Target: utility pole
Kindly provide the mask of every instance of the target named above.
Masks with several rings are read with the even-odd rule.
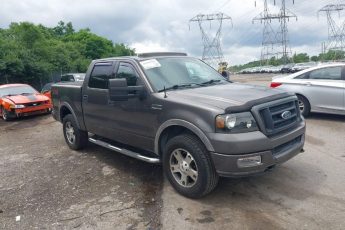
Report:
[[[231,17],[226,15],[223,13],[217,13],[213,14],[199,14],[189,20],[189,23],[196,22],[198,23],[200,31],[202,36],[203,48],[203,53],[202,58],[205,62],[214,67],[217,67],[219,63],[223,62],[224,58],[221,47],[221,38],[223,23],[224,20],[228,20],[232,21]],[[216,27],[216,33],[212,35],[212,25]],[[203,22],[209,22],[209,27],[207,30]]]
[[[325,51],[333,50],[336,51],[344,51],[345,47],[345,19],[343,22],[340,26],[337,25],[333,17],[333,13],[338,13],[339,16],[341,14],[339,13],[345,9],[345,4],[328,4],[320,9],[318,12],[318,16],[321,13],[325,13],[327,18],[328,28],[328,39],[327,43],[324,44]]]
[[[264,24],[263,35],[262,49],[261,56],[261,63],[265,62],[268,63],[271,57],[278,57],[276,58],[282,57],[284,65],[289,62],[289,54],[291,54],[291,50],[289,45],[288,32],[288,28],[287,24],[290,18],[294,18],[298,19],[296,15],[286,8],[286,0],[281,0],[281,6],[280,10],[278,14],[270,14],[268,7],[268,0],[264,0],[264,11],[257,16],[253,20],[253,24],[255,21],[259,21]],[[275,32],[271,24],[273,20],[278,20],[280,23],[280,27],[278,32]]]

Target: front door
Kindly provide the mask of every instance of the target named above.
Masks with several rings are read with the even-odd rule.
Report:
[[[151,100],[150,95],[147,90],[142,97],[129,98],[127,101],[111,101],[112,105],[109,109],[111,114],[111,125],[114,135],[121,133],[120,142],[136,147],[148,150],[154,150],[154,140],[155,136],[154,129],[157,117],[155,112],[151,108]],[[134,64],[127,62],[120,62],[116,70],[115,78],[123,78],[127,79],[127,86],[134,86],[145,85]],[[130,94],[135,92],[129,92]]]

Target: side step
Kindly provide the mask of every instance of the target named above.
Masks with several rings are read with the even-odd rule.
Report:
[[[129,150],[117,147],[110,144],[101,140],[98,140],[94,138],[89,138],[89,141],[95,144],[106,148],[111,150],[119,152],[127,156],[150,163],[152,163],[156,164],[160,163],[160,159],[158,158],[151,158]]]

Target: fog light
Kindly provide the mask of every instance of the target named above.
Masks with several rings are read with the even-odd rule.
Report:
[[[237,160],[237,164],[239,168],[252,167],[258,166],[262,164],[261,160],[261,156],[252,156],[250,157],[240,158]]]

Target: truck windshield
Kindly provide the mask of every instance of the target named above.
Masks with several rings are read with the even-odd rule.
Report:
[[[30,86],[26,85],[22,85],[24,86],[14,86],[2,88],[0,90],[0,97],[11,95],[29,94],[33,94],[38,93],[35,89]]]
[[[169,57],[164,58],[160,58],[154,59],[144,60],[140,62],[144,70],[149,81],[155,90],[162,91],[164,88],[169,89],[173,89],[184,88],[177,86],[182,86],[200,87],[209,85],[214,84],[220,84],[228,82],[227,80],[214,69],[203,62],[197,59],[193,58]]]

